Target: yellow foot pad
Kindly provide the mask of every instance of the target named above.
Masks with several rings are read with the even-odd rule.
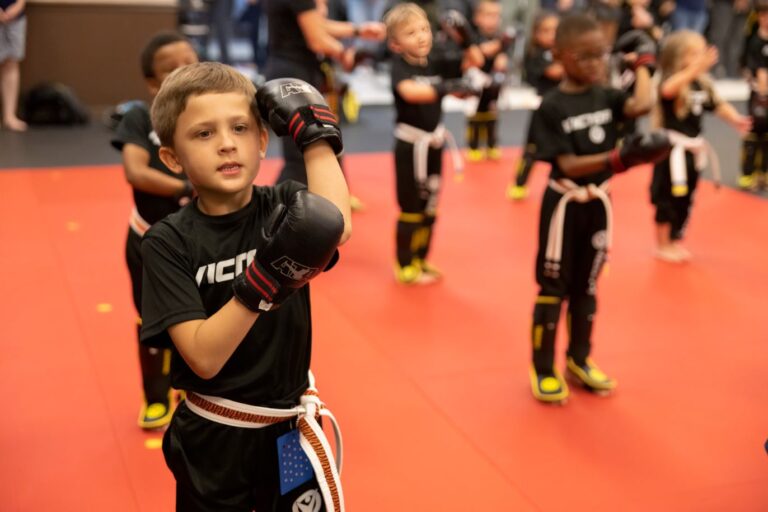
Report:
[[[518,186],[513,184],[509,184],[506,190],[506,195],[508,199],[515,201],[524,200],[528,195],[528,190],[527,186]]]
[[[532,365],[530,368],[530,377],[532,392],[535,398],[542,402],[561,405],[565,404],[569,395],[569,390],[567,384],[558,371],[554,369],[553,374],[538,374]]]
[[[613,379],[609,377],[597,367],[589,357],[583,365],[578,365],[570,356],[567,361],[567,365],[568,375],[585,388],[598,394],[603,395],[609,394],[617,387],[617,382]]]
[[[144,403],[140,411],[138,422],[139,427],[146,430],[153,430],[163,428],[169,424],[173,414],[170,404],[157,402],[149,404]]]
[[[471,162],[478,162],[482,161],[485,157],[485,151],[478,149],[470,149],[467,153],[467,160]]]
[[[500,149],[496,147],[493,147],[488,149],[488,158],[491,160],[497,161],[501,159],[502,153]]]

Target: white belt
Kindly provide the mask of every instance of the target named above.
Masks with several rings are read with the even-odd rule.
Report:
[[[397,139],[414,145],[414,172],[417,183],[424,184],[427,180],[427,171],[428,151],[430,147],[435,148],[440,148],[447,144],[453,160],[454,168],[454,173],[458,176],[463,173],[464,163],[455,140],[451,132],[445,128],[443,124],[438,125],[432,133],[404,123],[398,123],[395,128],[394,134]]]
[[[687,196],[688,188],[685,151],[693,153],[695,169],[700,173],[710,162],[715,182],[719,186],[721,178],[719,159],[717,154],[707,140],[701,136],[689,137],[679,132],[672,130],[666,130],[673,147],[670,154],[670,171],[672,186],[672,196]]]
[[[554,211],[550,221],[546,251],[546,267],[551,270],[555,275],[559,274],[562,251],[564,227],[566,208],[569,202],[587,203],[593,200],[600,200],[605,208],[606,216],[606,231],[605,250],[610,249],[612,238],[612,206],[608,195],[609,181],[605,181],[599,185],[591,184],[580,186],[570,179],[549,180],[549,187],[562,195]]]
[[[138,212],[136,207],[134,207],[129,217],[129,226],[134,232],[140,236],[143,236],[146,232],[152,225],[146,221],[142,218]]]
[[[243,428],[261,428],[297,417],[300,445],[310,461],[322,493],[328,512],[344,512],[344,502],[340,478],[342,467],[342,439],[340,429],[336,419],[319,398],[312,374],[310,372],[310,385],[300,400],[300,405],[289,409],[278,409],[248,405],[223,398],[203,395],[187,391],[186,404],[189,409],[200,416],[216,423]],[[337,455],[335,459],[327,439],[317,419],[322,416],[328,417],[332,424],[336,441]]]

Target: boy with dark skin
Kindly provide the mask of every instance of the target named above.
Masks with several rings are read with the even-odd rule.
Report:
[[[547,93],[534,117],[532,129],[537,159],[551,163],[550,181],[542,201],[536,275],[540,288],[534,309],[532,334],[533,356],[530,377],[534,398],[544,402],[563,402],[569,394],[567,385],[554,365],[556,331],[563,300],[567,299],[569,323],[568,371],[579,383],[590,389],[607,392],[615,388],[616,382],[601,372],[590,357],[592,324],[596,309],[596,283],[611,241],[611,203],[607,192],[609,180],[613,175],[641,163],[652,162],[669,154],[669,142],[663,132],[628,137],[621,148],[616,147],[620,135],[617,126],[621,120],[647,114],[652,107],[650,73],[645,67],[638,67],[636,88],[631,96],[619,90],[602,86],[609,50],[599,25],[593,18],[575,14],[562,20],[557,31],[554,52],[564,69],[564,77],[558,88]]]

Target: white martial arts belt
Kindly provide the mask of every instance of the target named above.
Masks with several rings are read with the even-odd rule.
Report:
[[[417,182],[421,184],[426,183],[427,179],[428,151],[430,147],[435,148],[441,148],[446,143],[450,151],[454,166],[454,173],[458,176],[463,173],[464,163],[455,140],[451,132],[445,128],[443,124],[438,125],[432,133],[404,123],[398,123],[395,128],[394,134],[397,139],[414,145],[414,174]]]
[[[299,405],[290,409],[279,409],[247,405],[223,398],[204,395],[187,391],[186,404],[189,409],[200,416],[214,422],[235,427],[248,428],[260,428],[297,418],[300,445],[310,461],[322,493],[328,512],[343,512],[345,509],[340,477],[342,466],[342,439],[340,429],[336,419],[319,398],[311,372],[309,386],[302,397]],[[332,424],[336,442],[337,453],[336,462],[327,439],[317,419],[322,416],[328,417]]]
[[[147,221],[142,218],[138,212],[136,207],[134,207],[129,218],[129,225],[132,230],[141,237],[146,233],[146,231],[152,226]]]
[[[710,161],[714,180],[718,186],[721,180],[720,166],[718,156],[708,141],[701,136],[690,137],[674,130],[667,130],[668,136],[673,147],[670,153],[670,171],[673,196],[685,196],[688,192],[688,187],[685,152],[689,151],[693,154],[695,168],[699,173],[707,166]]]
[[[562,178],[557,180],[549,180],[549,187],[562,195],[554,211],[550,221],[546,253],[546,261],[552,265],[555,271],[559,272],[562,253],[565,216],[567,205],[572,201],[580,203],[585,203],[595,200],[600,200],[605,208],[606,218],[606,231],[605,250],[610,249],[612,237],[612,206],[608,195],[609,181],[605,181],[599,185],[591,184],[581,186],[568,179]]]

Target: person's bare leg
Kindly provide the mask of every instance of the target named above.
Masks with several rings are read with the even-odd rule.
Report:
[[[3,125],[10,130],[15,131],[25,131],[28,125],[16,116],[20,80],[19,63],[20,62],[10,59],[0,64],[0,95],[2,96],[3,116]]]
[[[657,242],[656,257],[662,260],[676,263],[681,261],[680,255],[673,244],[671,238],[671,224],[667,223],[657,223],[656,226]]]

